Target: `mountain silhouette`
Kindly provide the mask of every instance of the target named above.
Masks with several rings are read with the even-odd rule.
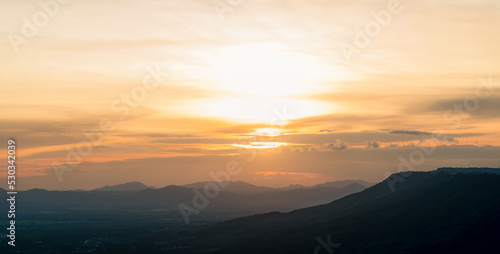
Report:
[[[196,184],[199,188],[172,185],[157,189],[148,188],[140,183],[135,182],[114,186],[109,186],[90,191],[49,191],[41,189],[33,189],[18,193],[23,200],[21,204],[27,213],[35,213],[40,210],[58,210],[86,209],[94,211],[111,210],[133,211],[139,209],[159,210],[170,211],[174,217],[182,217],[178,209],[180,204],[190,205],[199,197],[197,193],[205,193],[205,184],[201,183]],[[297,189],[286,191],[280,191],[272,188],[255,186],[242,182],[230,182],[227,189],[221,188],[216,197],[209,199],[209,203],[204,210],[216,217],[221,214],[225,214],[230,217],[220,217],[221,219],[275,211],[283,212],[305,207],[328,203],[334,200],[365,189],[365,187],[358,184],[352,184],[342,188],[333,188],[319,187],[311,189]],[[267,191],[254,194],[248,194],[257,191]],[[226,190],[235,191],[236,193],[226,191]]]
[[[317,184],[313,186],[306,186],[299,184],[295,184],[287,186],[288,187],[276,188],[279,190],[290,190],[303,188],[306,189],[310,189],[319,187],[336,188],[344,188],[344,187],[353,183],[356,183],[365,187],[370,187],[374,185],[375,183],[368,182],[361,180],[338,180],[340,181],[324,182],[326,183]]]
[[[139,182],[129,182],[127,183],[116,185],[110,186],[106,186],[99,188],[93,190],[95,191],[134,191],[147,189],[149,187]]]
[[[460,173],[439,170],[430,172],[422,172],[402,173],[394,175],[405,179],[393,192],[389,187],[388,181],[384,181],[370,188],[324,205],[297,210],[287,213],[271,213],[241,218],[216,224],[202,233],[206,237],[199,251],[193,253],[206,253],[202,250],[210,249],[212,253],[294,253],[311,253],[319,246],[318,239],[341,244],[333,251],[340,253],[499,253],[500,247],[495,243],[500,227],[500,175],[483,173]],[[328,253],[325,249],[320,253]]]
[[[220,185],[228,185],[223,188],[221,188],[221,191],[234,193],[239,194],[243,194],[248,195],[269,191],[276,191],[276,189],[270,187],[258,186],[248,183],[242,181],[222,182],[223,183],[212,182],[206,181],[208,182],[199,182],[186,185],[183,186],[185,187],[196,188],[204,188],[207,184],[214,183]]]
[[[322,184],[318,184],[312,187],[320,187],[339,188],[343,188],[354,183],[366,187],[370,187],[374,185],[376,183],[372,183],[361,180],[342,180],[338,181],[328,182]]]

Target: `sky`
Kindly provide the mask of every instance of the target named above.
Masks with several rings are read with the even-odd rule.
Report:
[[[17,184],[20,189],[42,188],[54,190],[88,189],[134,181],[158,187],[214,180],[243,181],[258,185],[280,187],[296,184],[312,185],[335,180],[356,179],[377,182],[394,173],[410,170],[428,171],[441,167],[500,167],[500,110],[500,34],[500,2],[493,0],[363,0],[228,1],[118,0],[99,1],[67,0],[18,1],[0,1],[0,143],[0,153],[6,157],[0,161],[0,188],[7,186],[7,139],[16,141]]]

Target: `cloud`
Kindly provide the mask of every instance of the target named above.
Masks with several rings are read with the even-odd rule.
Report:
[[[376,141],[371,141],[373,142],[369,142],[366,147],[368,149],[372,148],[376,149],[380,147],[380,144]]]
[[[348,145],[341,140],[337,139],[334,143],[328,143],[321,145],[315,145],[310,147],[309,150],[310,151],[337,151],[346,150],[350,147]]]
[[[425,106],[421,107],[421,111],[425,113],[428,112],[442,112],[442,114],[446,113],[449,118],[453,117],[472,118],[483,118],[481,119],[500,118],[500,111],[498,110],[500,107],[500,95],[493,94],[488,98],[481,99],[475,96],[473,89],[468,97],[452,99],[440,100],[432,102]],[[497,88],[492,91],[500,90]]]
[[[405,134],[417,136],[422,135],[430,135],[434,134],[430,132],[414,131],[399,130],[395,130],[390,132],[392,134]]]
[[[386,1],[313,0],[309,1],[248,1],[226,14],[226,23],[221,23],[210,1],[155,1],[147,5],[138,0],[127,1],[126,5],[114,0],[88,3],[77,2],[51,23],[51,28],[28,47],[21,48],[26,54],[15,54],[8,43],[3,44],[0,80],[3,84],[0,107],[7,109],[0,118],[0,141],[4,144],[7,137],[16,138],[25,159],[20,165],[26,172],[51,165],[52,161],[65,161],[68,146],[74,147],[91,133],[95,133],[100,119],[106,117],[115,121],[117,128],[113,133],[106,133],[104,141],[85,160],[97,162],[82,165],[80,173],[68,175],[65,189],[84,185],[121,183],[123,179],[148,181],[159,186],[199,180],[228,160],[223,154],[237,154],[230,144],[246,143],[256,129],[269,127],[269,123],[259,124],[212,118],[206,112],[206,102],[236,95],[222,86],[215,70],[224,50],[235,46],[268,43],[277,44],[283,52],[311,57],[311,62],[324,61],[320,67],[332,75],[318,81],[325,88],[300,95],[316,101],[331,102],[335,107],[321,115],[291,120],[280,135],[263,141],[289,143],[292,148],[284,147],[259,152],[265,154],[283,150],[272,159],[262,155],[262,165],[250,165],[245,170],[303,172],[305,167],[338,177],[383,177],[373,171],[389,169],[397,156],[412,141],[430,139],[435,129],[442,129],[456,134],[446,134],[435,154],[428,162],[447,167],[452,163],[479,166],[498,161],[498,149],[454,146],[450,144],[467,144],[476,141],[474,137],[496,131],[500,117],[500,98],[497,93],[482,101],[458,129],[448,131],[453,123],[444,120],[442,114],[458,105],[465,109],[464,100],[473,95],[479,73],[492,73],[494,82],[498,82],[499,36],[495,37],[500,21],[498,0],[437,1],[424,0],[404,6],[404,14],[377,38],[366,51],[353,58],[353,65],[346,65],[339,44],[353,42],[353,27],[363,27],[370,18],[369,12],[380,10]],[[158,64],[170,74],[166,84],[157,88],[123,121],[110,108],[112,102],[141,82],[144,72],[143,66]],[[0,32],[21,32],[14,22],[37,6],[35,0],[25,1],[0,1],[0,15],[14,21],[0,23]],[[479,144],[500,145],[498,136],[477,137]],[[149,159],[120,162],[141,156],[164,156],[180,156],[168,159]],[[59,184],[52,171],[43,184],[50,187]],[[93,29],[78,29],[82,22]],[[450,117],[459,117],[459,111],[453,111]],[[382,149],[379,144],[388,145],[394,149]],[[413,19],[424,13],[427,19]],[[222,72],[222,76],[233,76],[231,72]],[[222,154],[203,157],[199,154]],[[323,153],[312,151],[344,151]],[[419,35],[418,42],[414,38],[417,30]],[[90,13],[97,15],[87,20]],[[242,63],[249,59],[237,58]],[[467,107],[474,107],[472,100]]]
[[[197,181],[210,180],[210,171],[224,170],[228,161],[235,160],[243,166],[242,174],[233,179],[247,181],[255,177],[255,172],[306,172],[341,179],[363,179],[369,181],[378,181],[383,179],[385,171],[397,172],[399,162],[398,155],[408,158],[417,147],[400,147],[396,149],[382,149],[370,150],[351,147],[341,152],[303,152],[299,153],[283,150],[280,154],[270,150],[260,150],[254,160],[248,164],[246,159],[251,155],[214,155],[132,159],[97,163],[83,163],[72,172],[64,175],[64,181],[60,184],[52,168],[47,169],[44,176],[25,176],[20,184],[20,189],[32,188],[36,187],[51,189],[73,189],[80,188],[89,189],[111,184],[116,184],[131,181],[140,181],[146,184],[161,187],[172,184],[185,184]],[[439,167],[454,166],[479,166],[498,167],[500,161],[498,157],[500,146],[444,145],[437,146],[434,152],[417,170],[432,170]],[[8,181],[0,178],[0,187]],[[148,170],[139,170],[148,164]],[[259,179],[255,184],[264,184]],[[317,180],[328,181],[321,177]]]
[[[319,132],[323,132],[330,133],[336,131],[333,129],[334,130],[330,129],[321,129],[323,130],[319,130]]]
[[[452,138],[465,137],[475,137],[494,134],[495,133],[460,133],[456,134],[446,133],[436,133],[419,131],[411,130],[393,130],[395,131],[391,131],[388,133],[395,134],[403,134],[415,136],[427,136],[434,135],[437,137],[445,137],[449,139],[453,139],[454,140],[448,142],[453,142],[457,141]]]
[[[386,132],[368,131],[366,132],[342,132],[314,134],[294,134],[282,135],[275,137],[277,141],[278,140],[283,142],[301,144],[315,144],[320,145],[325,143],[325,141],[333,141],[339,139],[343,141],[352,145],[365,145],[367,140],[376,140],[380,142],[401,142],[417,140],[419,139],[415,136],[405,135],[394,135]]]

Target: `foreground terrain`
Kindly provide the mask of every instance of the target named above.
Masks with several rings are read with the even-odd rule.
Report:
[[[498,253],[499,248],[495,241],[500,229],[500,178],[499,171],[443,169],[431,172],[408,172],[397,174],[369,188],[364,187],[343,198],[335,200],[347,186],[327,191],[315,188],[311,191],[301,189],[255,193],[222,193],[187,226],[177,208],[179,202],[189,202],[193,195],[192,187],[170,186],[162,189],[57,192],[33,190],[22,193],[18,196],[17,241],[17,253],[351,253]],[[332,195],[333,202],[288,212],[287,202],[299,204],[304,197],[321,196],[326,193]],[[1,253],[14,253],[12,248],[6,245],[6,240],[2,239]],[[391,187],[394,179],[401,179]]]

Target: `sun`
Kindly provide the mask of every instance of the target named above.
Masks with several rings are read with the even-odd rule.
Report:
[[[285,131],[283,129],[275,127],[276,126],[270,126],[272,127],[262,128],[257,129],[252,133],[249,134],[251,135],[262,136],[271,137],[275,137],[284,134]]]
[[[219,98],[205,100],[202,104],[204,105],[200,110],[203,114],[220,118],[241,121],[249,123],[258,123],[276,127],[285,125],[296,119],[317,115],[326,114],[333,111],[337,108],[334,104],[325,102],[302,99],[294,99],[278,97],[250,96],[245,97]]]
[[[288,143],[280,142],[252,142],[252,143],[247,145],[237,144],[233,144],[233,146],[238,147],[250,149],[266,149],[277,148],[281,146],[286,146],[287,144]]]
[[[280,44],[274,43],[261,43],[259,44],[247,44],[229,47],[218,50],[212,55],[209,61],[211,65],[210,71],[215,82],[214,86],[219,89],[235,92],[243,95],[258,96],[297,96],[312,93],[316,93],[321,92],[321,83],[330,73],[324,68],[325,64],[320,61],[316,58],[291,50]]]
[[[206,116],[231,120],[265,124],[269,126],[279,126],[284,124],[288,121],[300,118],[329,113],[336,107],[333,103],[308,99],[307,95],[317,94],[332,88],[331,84],[325,87],[325,83],[333,73],[326,71],[326,65],[316,58],[297,51],[292,50],[281,44],[275,43],[256,43],[231,46],[205,53],[207,68],[205,69],[206,83],[220,95],[198,101],[198,105],[204,105],[196,111]],[[289,110],[286,119],[282,119],[284,110]]]

